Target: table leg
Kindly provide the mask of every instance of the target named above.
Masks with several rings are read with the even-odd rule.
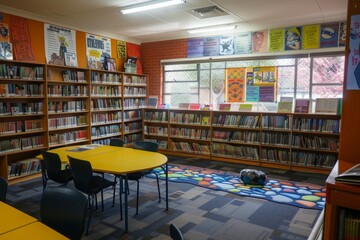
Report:
[[[127,192],[129,191],[128,186],[128,177],[126,174],[125,179],[125,201],[124,199],[125,203],[125,232],[128,232],[128,196]]]
[[[123,181],[122,176],[119,176],[119,190],[120,206],[120,221],[123,220],[122,202],[122,197],[123,185]]]
[[[166,164],[165,168],[166,182],[166,210],[168,210],[168,165],[166,162],[165,166]]]

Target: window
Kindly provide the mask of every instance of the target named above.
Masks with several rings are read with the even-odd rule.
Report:
[[[248,67],[271,66],[275,66],[278,68],[277,101],[282,97],[305,98],[310,98],[314,100],[317,98],[342,98],[344,75],[344,54],[336,54],[338,55],[288,58],[274,59],[213,61],[193,63],[165,64],[163,68],[164,74],[164,82],[163,103],[173,106],[178,106],[179,103],[191,103],[212,104],[216,108],[219,103],[223,103],[225,98],[224,95],[225,73],[226,68]],[[263,103],[269,107],[272,103]]]

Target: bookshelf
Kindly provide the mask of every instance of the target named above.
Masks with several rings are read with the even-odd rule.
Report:
[[[145,108],[144,113],[144,139],[157,142],[163,146],[160,150],[164,153],[175,155],[201,157],[201,158],[274,168],[313,172],[328,174],[335,163],[338,155],[339,141],[339,130],[341,117],[337,115],[317,114],[253,112],[221,111],[174,109],[157,109]]]
[[[33,158],[43,150],[69,145],[94,143],[101,144],[108,144],[110,139],[114,137],[123,139],[129,146],[133,142],[142,138],[143,127],[142,122],[142,108],[146,105],[147,91],[147,80],[145,74],[131,74],[84,68],[32,63],[16,61],[0,60],[0,175],[11,182],[22,181],[39,175],[41,171],[38,160]]]
[[[28,160],[30,163],[20,162],[17,160],[23,159],[36,154],[41,150],[47,147],[48,138],[47,133],[47,120],[45,115],[46,111],[45,84],[45,78],[44,73],[46,66],[43,64],[36,64],[24,62],[0,60],[0,176],[10,180],[18,179],[23,172],[22,177],[28,176],[32,173],[39,173],[38,168],[35,167],[36,162]]]

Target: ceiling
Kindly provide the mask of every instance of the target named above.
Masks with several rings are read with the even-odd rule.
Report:
[[[30,0],[0,0],[0,11],[7,13],[55,24],[74,29],[126,41],[137,43],[196,37],[206,35],[191,35],[185,30],[201,27],[226,24],[237,24],[237,32],[251,31],[292,26],[300,26],[310,24],[346,20],[347,10],[347,0],[187,0],[184,4],[146,12],[123,15],[119,13],[119,8],[135,3],[140,3],[149,0]],[[192,9],[215,6],[225,11],[225,15],[206,18],[200,18],[192,14]],[[224,31],[215,35],[229,33]]]

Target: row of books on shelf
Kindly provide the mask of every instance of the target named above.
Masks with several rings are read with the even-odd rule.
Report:
[[[122,108],[122,102],[120,99],[116,99],[108,98],[106,99],[92,99],[91,102],[91,110],[105,110],[116,109],[121,110]]]
[[[271,162],[275,162],[279,163],[288,164],[290,160],[290,152],[286,150],[276,149],[270,149],[262,148],[261,151],[261,160]]]
[[[128,122],[124,124],[124,131],[127,132],[135,130],[139,130],[142,131],[142,122],[136,121],[138,122]]]
[[[24,120],[8,122],[0,122],[0,135],[8,134],[12,134],[22,132],[28,132],[40,130],[43,130],[43,120],[41,119],[30,119],[28,120]]]
[[[30,158],[32,159],[27,159],[20,161],[15,162],[8,165],[8,175],[11,179],[11,177],[21,176],[38,173],[41,172],[41,165],[40,160],[35,158]]]
[[[191,113],[184,113],[170,112],[170,123],[177,124],[187,124],[202,125],[206,125],[206,126],[210,124],[210,116],[201,114]]]
[[[115,125],[102,126],[92,127],[91,130],[91,136],[94,137],[99,137],[110,136],[117,135],[121,133],[121,125],[117,124]]]
[[[160,126],[151,126],[145,125],[144,128],[144,134],[150,135],[165,136],[167,137],[168,135],[168,129],[166,126],[165,128]]]
[[[91,86],[91,96],[105,96],[107,97],[112,96],[116,96],[121,97],[121,86]]]
[[[42,102],[32,102],[28,103],[14,102],[0,102],[0,115],[13,115],[32,114],[42,114],[43,104]]]
[[[304,166],[321,167],[328,168],[332,168],[335,164],[337,160],[337,154],[320,153],[310,152],[297,151],[293,151],[292,154],[292,164]]]
[[[53,133],[49,134],[49,142],[50,146],[52,145],[61,144],[72,143],[81,140],[85,140],[87,137],[87,131],[85,130],[76,130],[78,131],[73,131],[62,133]]]
[[[276,145],[280,145],[289,146],[290,140],[290,136],[288,133],[274,132],[262,132],[261,135],[262,142],[263,144]]]
[[[117,112],[101,113],[93,113],[91,116],[91,120],[92,124],[96,124],[109,123],[121,122],[122,120],[122,112],[118,111]]]
[[[215,141],[231,142],[240,143],[248,143],[259,144],[260,140],[260,134],[259,132],[249,131],[222,131],[215,130],[212,134],[212,140]]]
[[[130,145],[137,141],[143,140],[142,139],[142,134],[140,133],[135,133],[133,134],[129,134],[124,136],[124,141],[126,145]]]
[[[23,150],[31,148],[42,147],[43,145],[43,137],[41,136],[31,136],[33,137],[16,138],[14,139],[0,140],[0,153],[10,152]]]
[[[178,127],[180,128],[173,128],[173,126],[170,130],[171,137],[182,138],[197,139],[206,140],[210,140],[210,131],[207,129],[193,129]]]
[[[332,119],[306,118],[295,118],[293,121],[293,130],[306,131],[320,132],[333,133],[338,134],[340,130],[340,120],[336,119]]]
[[[170,150],[175,151],[179,151],[191,153],[202,154],[209,155],[210,153],[210,149],[209,145],[206,145],[198,143],[192,142],[193,143],[185,142],[178,142],[172,141],[170,144]]]
[[[146,88],[144,87],[124,87],[124,95],[127,96],[146,96]]]
[[[85,79],[85,71],[69,70],[64,70],[63,69],[62,74],[63,81],[68,82],[88,82]],[[51,76],[51,73],[50,74]]]
[[[233,145],[221,143],[213,143],[211,148],[212,152],[213,155],[218,156],[236,158],[255,160],[259,159],[259,157],[258,148],[254,147],[238,145]]]
[[[124,107],[125,109],[140,108],[144,108],[148,105],[145,104],[147,104],[145,99],[132,98],[130,99],[124,99]]]
[[[142,84],[146,85],[147,84],[147,80],[145,76],[126,75],[124,77],[124,84]]]
[[[84,97],[88,96],[88,87],[86,86],[80,85],[82,86],[74,85],[76,86],[70,85],[48,85],[48,96],[50,97],[69,96],[84,96]]]
[[[339,140],[334,138],[323,137],[315,136],[294,135],[291,137],[293,138],[292,145],[293,143],[293,148],[303,148],[312,149],[323,150],[338,151],[339,145]]]
[[[148,141],[157,143],[159,145],[159,149],[167,149],[168,145],[168,141],[161,140],[155,139],[148,138],[144,139],[144,141]]]
[[[220,114],[222,115],[214,115],[212,124],[215,126],[232,126],[250,128],[254,128],[259,126],[259,119],[260,119],[258,115],[232,115],[224,114],[226,115]]]
[[[141,110],[133,110],[129,111],[125,111],[124,114],[124,120],[132,120],[141,119],[142,115],[141,112],[142,114]]]
[[[49,118],[48,122],[49,128],[50,129],[55,129],[71,127],[75,127],[79,126],[86,125],[86,116],[84,115],[80,115],[78,116],[60,117],[53,118]]]
[[[356,240],[360,239],[360,211],[359,211],[352,209],[343,208],[339,208],[339,215],[338,226],[339,226],[337,239],[340,240]]]
[[[92,70],[91,75],[91,82],[94,83],[98,83],[115,84],[119,84],[121,79],[121,75],[117,73],[98,72],[93,72]]]
[[[0,78],[16,79],[33,80],[43,80],[44,78],[44,67],[39,67],[41,66],[35,67],[21,66],[2,64],[0,64]]]
[[[39,97],[44,96],[43,88],[43,84],[0,84],[0,97],[32,97],[37,96]]]
[[[163,122],[167,123],[168,119],[168,116],[166,111],[146,111],[144,116],[144,120],[147,121],[159,122]]]
[[[86,111],[86,101],[82,101],[80,100],[78,101],[49,101],[48,104],[48,112],[51,113],[72,112]]]

